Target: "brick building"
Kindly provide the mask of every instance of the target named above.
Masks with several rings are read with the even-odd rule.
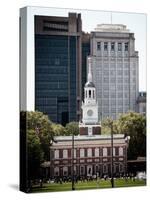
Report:
[[[84,100],[82,103],[82,118],[79,124],[80,135],[74,136],[59,136],[55,137],[55,141],[50,149],[50,177],[66,177],[74,175],[80,177],[84,177],[96,175],[101,177],[105,175],[111,175],[112,163],[112,152],[111,135],[101,135],[101,126],[98,120],[98,104],[96,98],[96,90],[95,86],[92,81],[91,62],[89,58],[88,65],[88,73],[87,82],[84,88]],[[123,134],[115,134],[113,137],[113,171],[115,175],[126,172],[127,154],[127,146],[126,139]]]
[[[90,136],[86,135],[79,135],[74,137],[74,155],[72,155],[72,136],[59,136],[54,139],[57,141],[51,148],[51,154],[50,177],[56,177],[71,176],[72,172],[72,167],[74,164],[74,175],[81,177],[82,176],[86,177],[87,176],[97,175],[101,177],[105,175],[111,175],[111,135],[94,135]],[[118,175],[121,173],[125,173],[126,169],[127,155],[127,144],[125,140],[123,133],[122,135],[114,135],[113,159],[114,161],[114,175]]]

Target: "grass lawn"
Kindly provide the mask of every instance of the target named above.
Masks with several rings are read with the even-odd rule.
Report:
[[[61,183],[63,184],[57,183],[49,183],[43,184],[43,187],[41,188],[38,186],[33,186],[32,191],[33,192],[49,192],[66,191],[71,191],[72,185],[72,183],[70,182],[68,183]],[[110,180],[100,180],[96,181],[87,181],[83,182],[79,181],[79,182],[75,184],[75,190],[95,189],[106,188],[111,188],[111,184]],[[145,186],[146,184],[144,180],[138,180],[136,179],[135,181],[131,180],[127,180],[127,181],[123,179],[115,179],[114,182],[114,187],[122,187],[139,186]]]

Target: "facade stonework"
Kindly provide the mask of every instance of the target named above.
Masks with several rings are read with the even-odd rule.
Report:
[[[118,118],[120,114],[128,112],[130,110],[138,112],[138,107],[137,103],[139,88],[139,60],[138,53],[135,49],[135,40],[134,33],[132,33],[127,29],[125,25],[117,24],[100,24],[91,34],[91,53],[92,65],[93,81],[97,90],[97,100],[99,105],[99,109],[98,114],[100,120],[110,117],[114,119]]]

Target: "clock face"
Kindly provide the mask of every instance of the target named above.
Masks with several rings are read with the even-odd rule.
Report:
[[[88,116],[92,116],[93,115],[93,111],[92,110],[88,110],[87,113]]]

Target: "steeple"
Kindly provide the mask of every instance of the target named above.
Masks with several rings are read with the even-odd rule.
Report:
[[[91,59],[92,58],[88,57],[88,70],[87,81],[85,85],[85,87],[95,87],[94,83],[91,81],[93,81],[92,74],[91,63]]]
[[[91,59],[92,58],[88,57],[88,81],[86,82],[92,82],[92,77],[91,64]]]

